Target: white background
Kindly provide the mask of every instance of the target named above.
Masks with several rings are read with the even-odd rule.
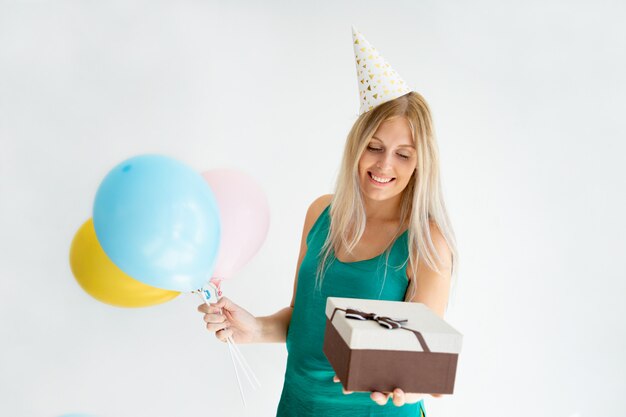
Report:
[[[0,416],[55,416],[74,411],[105,417],[273,416],[279,399],[286,356],[284,344],[241,346],[263,384],[259,392],[248,391],[249,409],[242,408],[227,348],[204,330],[196,298],[187,294],[163,305],[142,309],[118,309],[95,301],[80,289],[69,270],[68,247],[78,227],[91,216],[93,197],[102,177],[117,163],[135,154],[157,152],[177,158],[199,170],[226,167],[251,173],[266,190],[273,220],[265,243],[258,255],[225,288],[226,294],[257,315],[271,314],[289,303],[305,210],[315,197],[332,191],[346,135],[356,117],[358,98],[350,28],[354,24],[404,78],[431,103],[438,135],[445,195],[459,243],[461,268],[446,319],[465,335],[454,396],[426,401],[429,416],[513,416],[594,417],[624,415],[626,362],[626,274],[624,270],[626,190],[625,141],[626,6],[619,1],[471,1],[244,2],[240,1],[0,1]]]

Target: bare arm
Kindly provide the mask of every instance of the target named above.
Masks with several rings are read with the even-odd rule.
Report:
[[[432,269],[424,262],[419,263],[415,280],[411,279],[411,267],[407,268],[407,272],[410,282],[405,301],[423,303],[441,317],[443,318],[448,301],[451,279],[451,263],[452,259],[450,251],[443,236],[436,226],[431,225],[431,237],[434,247],[438,254],[440,261],[437,265],[439,272]],[[409,298],[412,293],[415,293],[413,297]],[[414,286],[416,286],[415,291],[412,291]]]
[[[410,283],[405,301],[423,303],[440,316],[443,318],[448,301],[451,278],[451,253],[441,233],[436,226],[431,225],[431,236],[435,249],[439,255],[440,261],[437,265],[439,272],[432,269],[424,262],[420,263],[417,269],[417,273],[415,279],[411,279],[412,275],[411,264],[407,269],[407,274]],[[406,393],[402,390],[397,388],[391,393],[372,392],[370,396],[372,400],[381,405],[385,405],[391,397],[394,405],[401,406],[407,403],[414,403],[424,398],[426,394],[414,393]],[[440,394],[431,394],[432,397],[440,397]]]
[[[294,308],[290,306],[282,309],[272,315],[257,318],[260,324],[261,328],[259,339],[254,342],[268,343],[279,342],[277,343],[285,342],[288,328],[290,323],[293,309]]]

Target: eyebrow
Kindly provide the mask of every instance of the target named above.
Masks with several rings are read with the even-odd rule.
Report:
[[[406,144],[404,145],[400,145],[397,147],[405,147],[415,149],[415,146],[413,145]],[[377,139],[379,141],[384,143],[381,139],[375,136],[372,136],[373,139]]]

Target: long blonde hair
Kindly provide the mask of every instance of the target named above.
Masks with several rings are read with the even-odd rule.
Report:
[[[411,129],[416,150],[417,162],[416,169],[401,195],[400,226],[408,224],[408,247],[413,279],[415,279],[419,262],[423,259],[431,269],[440,272],[437,264],[441,260],[432,242],[430,230],[431,224],[436,225],[444,238],[452,254],[452,273],[454,273],[457,257],[455,238],[443,199],[439,173],[439,159],[430,110],[424,98],[416,92],[411,92],[396,99],[386,102],[363,114],[357,119],[347,137],[342,162],[330,211],[330,229],[321,251],[321,257],[316,276],[316,286],[320,289],[330,255],[340,248],[345,248],[347,253],[351,253],[363,235],[366,225],[366,215],[359,181],[358,168],[359,161],[369,142],[381,123],[391,118],[402,117],[407,119]],[[393,240],[386,250],[388,259]],[[413,285],[413,293],[409,298],[413,297],[417,285]]]

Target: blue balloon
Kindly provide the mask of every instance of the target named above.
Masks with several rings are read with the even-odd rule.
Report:
[[[93,222],[98,240],[104,251],[117,266],[130,276],[146,284],[160,288],[178,291],[193,291],[202,287],[210,278],[214,268],[220,241],[220,224],[218,206],[212,191],[200,174],[184,164],[168,157],[157,155],[143,155],[128,159],[111,170],[100,185],[96,194],[93,213]]]

